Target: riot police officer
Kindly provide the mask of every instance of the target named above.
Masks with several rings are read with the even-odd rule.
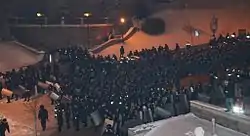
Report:
[[[80,118],[79,107],[76,103],[75,105],[74,103],[72,111],[73,113],[73,120],[76,131],[79,131],[80,130],[79,125],[80,127]]]
[[[67,129],[70,129],[71,125],[70,124],[70,120],[71,112],[70,105],[68,102],[65,107],[65,117],[66,121]]]
[[[79,113],[80,111],[81,123],[83,123],[84,127],[88,126],[87,125],[87,115],[86,110],[87,106],[85,105],[86,106],[82,105],[81,105],[80,109]]]
[[[61,104],[60,104],[58,108],[57,115],[58,131],[61,132],[62,131],[63,123],[64,122],[63,115],[63,108]]]

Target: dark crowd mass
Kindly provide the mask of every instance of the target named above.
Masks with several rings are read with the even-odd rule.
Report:
[[[189,112],[189,100],[203,100],[207,97],[207,102],[226,107],[227,111],[231,111],[234,103],[250,95],[247,91],[247,87],[243,85],[243,82],[249,80],[250,74],[249,68],[250,56],[248,52],[250,49],[250,38],[248,35],[228,35],[211,39],[208,45],[194,46],[189,45],[185,48],[181,48],[177,43],[175,50],[170,50],[167,45],[125,53],[124,50],[125,46],[120,47],[120,56],[95,56],[79,47],[71,47],[58,49],[47,53],[44,60],[38,64],[17,70],[13,70],[5,73],[0,73],[5,82],[0,85],[0,90],[4,89],[13,90],[13,96],[7,96],[7,103],[24,97],[24,101],[29,101],[37,87],[38,93],[48,93],[51,97],[51,104],[55,105],[55,116],[58,122],[58,131],[63,131],[64,123],[67,129],[72,127],[79,131],[82,127],[86,127],[91,123],[95,126],[100,125],[100,120],[108,119],[113,121],[113,124],[108,124],[106,133],[111,133],[117,135],[123,135],[123,126],[130,125],[129,121],[136,120],[138,124],[146,123]],[[184,86],[181,82],[183,78],[195,75],[205,75],[209,77],[209,82],[195,82],[189,81],[188,85]],[[41,104],[38,117],[40,119],[43,130],[46,131],[46,122],[48,118],[48,112],[45,107]],[[238,85],[241,91],[236,91],[235,86]],[[1,94],[0,98],[4,98]]]

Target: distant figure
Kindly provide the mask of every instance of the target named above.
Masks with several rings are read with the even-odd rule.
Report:
[[[40,110],[39,111],[38,118],[41,122],[41,125],[44,132],[46,129],[46,123],[48,120],[48,112],[45,108],[44,105],[40,105]]]
[[[1,120],[0,121],[0,136],[5,136],[6,129],[7,130],[9,134],[10,132],[10,131],[8,123],[6,118],[5,118]]]
[[[176,47],[175,50],[178,51],[180,50],[180,47],[178,43],[176,43]]]
[[[224,95],[226,99],[225,100],[226,110],[227,108],[226,112],[230,112],[231,111],[234,104],[235,93],[234,88],[234,84],[230,83],[225,83],[226,85],[224,88]]]
[[[124,57],[124,52],[125,54],[124,48],[122,45],[120,48],[120,58]]]
[[[31,94],[30,90],[26,90],[24,94],[24,101],[25,101],[29,102],[30,100]]]
[[[65,18],[63,17],[61,17],[61,25],[64,25],[65,23]]]
[[[65,109],[65,115],[64,113],[67,126],[67,129],[70,129],[71,126],[70,123],[71,112],[70,105],[71,104],[67,103]]]
[[[64,120],[63,115],[63,105],[60,104],[58,108],[57,115],[58,131],[61,132],[62,130]]]
[[[104,132],[102,136],[116,136],[113,131],[112,128],[112,127],[109,123],[106,127]]]
[[[1,81],[0,83],[0,100],[3,99],[2,92],[3,87]]]

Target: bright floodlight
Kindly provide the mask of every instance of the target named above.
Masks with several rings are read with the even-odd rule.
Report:
[[[125,23],[126,19],[125,21],[125,18],[121,18],[120,21],[121,23]]]
[[[41,17],[42,15],[42,14],[38,12],[36,15],[37,17]]]
[[[250,39],[250,35],[247,35],[246,38],[249,39]]]
[[[232,109],[234,113],[240,114],[244,114],[244,112],[243,108],[238,106],[234,106]]]
[[[91,13],[84,13],[84,16],[87,17],[91,16]]]
[[[230,36],[233,38],[237,37],[233,34]]]

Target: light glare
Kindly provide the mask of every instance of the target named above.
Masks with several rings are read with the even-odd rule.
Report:
[[[244,114],[244,112],[243,108],[238,106],[234,106],[233,108],[233,112],[239,114]]]

